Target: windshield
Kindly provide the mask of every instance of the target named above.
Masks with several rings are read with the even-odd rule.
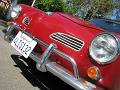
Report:
[[[109,32],[115,32],[120,33],[120,22],[112,21],[114,20],[104,19],[93,19],[89,21],[91,22],[89,23],[91,23],[97,26],[107,30]]]

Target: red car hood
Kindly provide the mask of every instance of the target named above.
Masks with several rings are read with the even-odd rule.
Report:
[[[104,31],[104,30],[93,25],[89,23],[82,20],[79,20],[72,17],[68,15],[60,13],[52,13],[54,14],[50,16],[46,15],[42,16],[41,20],[39,19],[41,16],[39,17],[38,15],[36,18],[36,16],[31,19],[34,20],[35,20],[33,24],[32,23],[32,28],[35,29],[31,31],[33,31],[33,35],[36,36],[41,39],[45,41],[50,41],[47,39],[50,39],[49,36],[54,33],[58,32],[68,34],[77,38],[87,43],[88,42],[89,42],[98,34]]]
[[[52,15],[49,15],[42,11],[34,8],[32,6],[31,8],[25,5],[22,5],[22,11],[19,17],[19,18],[16,19],[15,22],[16,23],[22,28],[31,34],[35,37],[36,37],[45,42],[49,44],[52,43],[53,43],[57,44],[58,48],[61,47],[63,47],[67,49],[67,51],[71,51],[71,49],[67,47],[62,44],[59,43],[54,40],[53,41],[50,37],[50,35],[57,32],[67,34],[73,36],[78,39],[82,40],[84,42],[84,46],[89,47],[89,45],[93,38],[98,34],[102,32],[104,32],[104,30],[93,25],[89,23],[79,19],[76,19],[75,17],[67,15],[67,14],[60,13],[56,12],[57,13],[52,13]],[[25,17],[29,18],[29,25],[25,25],[23,22],[25,18]],[[64,50],[64,49],[61,51],[65,52],[70,55],[70,53],[65,51]],[[32,10],[32,14],[31,12]],[[73,55],[75,55],[74,53]]]

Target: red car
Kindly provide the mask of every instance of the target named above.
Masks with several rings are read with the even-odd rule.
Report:
[[[31,58],[36,62],[36,67],[39,71],[44,72],[50,72],[54,75],[73,87],[78,90],[120,90],[120,71],[119,73],[120,59],[119,53],[120,47],[120,34],[117,32],[108,32],[108,30],[104,29],[101,28],[84,21],[63,13],[57,12],[44,12],[40,10],[33,7],[21,4],[22,5],[17,5],[12,7],[9,12],[10,21],[11,23],[8,27],[5,34],[5,40],[9,41],[13,47],[17,50],[26,58],[30,57]]]

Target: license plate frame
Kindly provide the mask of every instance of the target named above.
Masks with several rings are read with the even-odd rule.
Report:
[[[11,44],[16,50],[26,58],[28,58],[30,54],[33,50],[37,44],[37,42],[27,35],[23,33],[20,31],[18,33],[12,41]]]

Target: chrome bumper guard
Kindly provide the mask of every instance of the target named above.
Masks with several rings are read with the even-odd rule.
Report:
[[[20,26],[14,23],[13,25],[9,26],[8,25],[7,33],[6,33],[4,38],[5,38],[6,41],[9,41],[11,37],[10,38],[12,31],[16,29],[21,31],[29,36],[40,44],[44,46],[45,48],[46,46],[46,49],[40,58],[35,55],[32,52],[29,57],[33,59],[36,63],[37,61],[36,68],[39,70],[43,72],[49,71],[50,72],[68,84],[74,88],[78,90],[103,90],[102,88],[98,87],[95,85],[87,81],[82,78],[79,78],[78,69],[77,64],[73,58],[62,52],[58,50],[56,45],[51,43],[52,44],[48,45],[42,41],[36,38],[28,33],[24,30],[19,27]],[[72,64],[73,68],[74,74],[73,74],[69,71],[60,65],[55,62],[51,62],[49,59],[49,58],[51,54],[51,53],[55,53],[63,58],[65,58],[65,60],[67,60]]]

